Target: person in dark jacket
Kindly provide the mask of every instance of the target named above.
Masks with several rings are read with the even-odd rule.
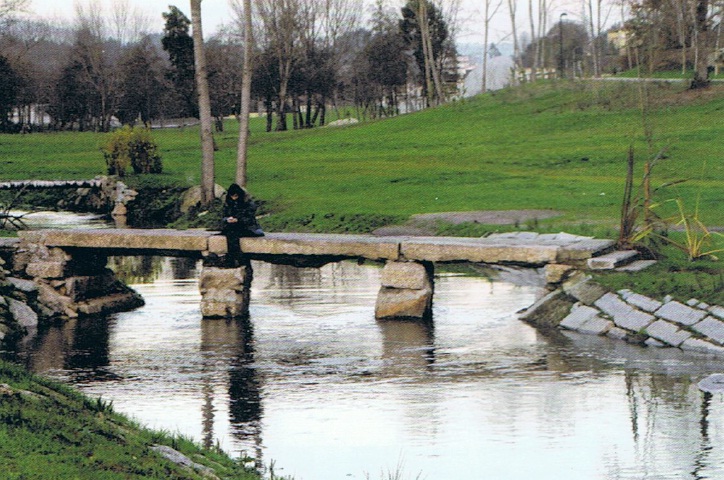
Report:
[[[257,204],[248,192],[238,185],[234,183],[229,187],[223,208],[222,219],[223,224],[221,231],[226,237],[227,241],[227,250],[229,263],[235,266],[239,264],[241,258],[241,254],[239,240],[242,237],[257,237],[265,235],[256,219]]]

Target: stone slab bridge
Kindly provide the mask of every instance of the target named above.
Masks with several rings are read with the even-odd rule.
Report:
[[[434,264],[464,262],[544,268],[549,282],[557,282],[565,272],[585,264],[588,259],[609,252],[615,242],[565,234],[540,234],[524,232],[493,235],[483,238],[435,237],[391,237],[362,235],[291,233],[269,233],[263,237],[240,239],[244,260],[241,266],[226,269],[220,260],[226,252],[226,238],[218,233],[200,230],[138,229],[71,229],[20,231],[13,263],[15,274],[36,281],[43,303],[58,306],[69,314],[94,314],[133,308],[138,305],[139,299],[135,292],[124,290],[106,265],[107,256],[130,255],[184,256],[203,259],[203,268],[198,282],[202,297],[201,309],[203,317],[233,317],[247,315],[252,277],[251,260],[293,265],[319,267],[327,263],[350,259],[385,262],[375,312],[377,318],[405,318],[424,319],[429,317],[432,305]]]

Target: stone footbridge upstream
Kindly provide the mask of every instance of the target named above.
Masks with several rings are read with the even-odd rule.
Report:
[[[106,266],[107,256],[145,255],[184,256],[203,259],[203,268],[198,282],[202,297],[201,309],[204,317],[226,317],[243,316],[248,313],[249,293],[252,279],[251,260],[314,267],[347,259],[384,261],[375,312],[376,318],[427,318],[431,312],[434,264],[464,262],[544,268],[548,281],[553,282],[571,268],[584,266],[593,258],[611,252],[614,242],[565,234],[545,234],[527,233],[497,234],[482,238],[438,237],[386,237],[367,235],[288,233],[272,233],[256,238],[242,238],[240,242],[244,260],[240,266],[228,267],[221,260],[226,252],[226,239],[218,233],[200,230],[138,229],[70,229],[23,231],[18,232],[20,239],[14,247],[13,269],[18,275],[37,282],[43,303],[66,315],[98,314],[132,308],[143,302],[137,294],[121,284]]]

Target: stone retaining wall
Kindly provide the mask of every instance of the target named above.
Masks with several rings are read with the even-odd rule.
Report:
[[[671,347],[711,354],[724,355],[724,306],[709,305],[692,298],[683,304],[668,296],[661,300],[650,298],[627,289],[612,293],[583,273],[576,272],[552,291],[523,312],[519,318],[542,328],[560,328],[587,334],[605,336],[652,347]]]

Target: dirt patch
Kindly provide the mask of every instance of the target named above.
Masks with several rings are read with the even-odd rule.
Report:
[[[446,212],[426,214],[418,214],[411,217],[409,223],[413,224],[424,223],[445,222],[454,224],[469,223],[475,223],[495,225],[509,225],[528,221],[546,219],[562,215],[562,212],[547,210],[506,210],[504,211],[483,211],[461,212]]]
[[[382,227],[372,233],[381,236],[394,236],[398,235],[419,236],[433,235],[435,230],[435,224],[439,222],[450,223],[456,225],[463,223],[474,223],[490,225],[512,225],[524,223],[529,221],[545,219],[560,216],[562,212],[550,210],[506,210],[502,211],[445,212],[413,215],[404,225]]]

